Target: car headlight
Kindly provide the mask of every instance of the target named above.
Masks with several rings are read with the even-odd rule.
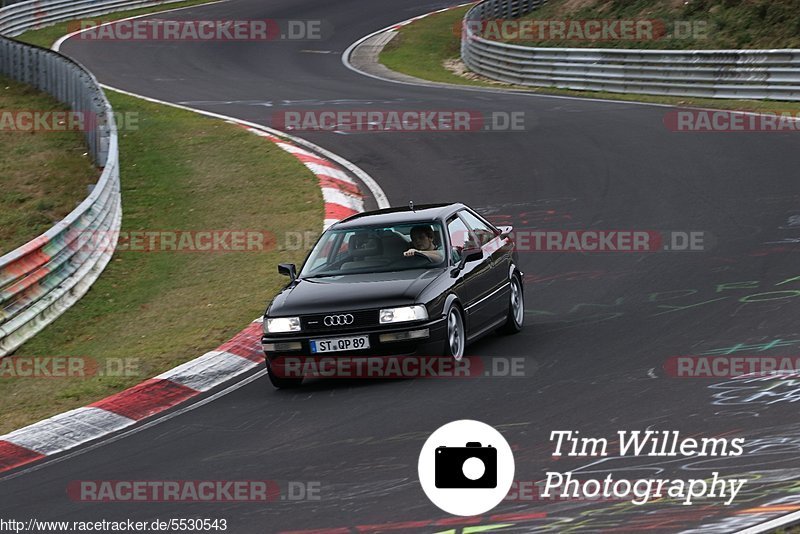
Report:
[[[428,315],[426,307],[422,305],[417,305],[415,306],[402,307],[385,309],[380,310],[380,323],[383,324],[403,322],[428,319]]]
[[[285,318],[267,318],[265,322],[265,333],[277,333],[296,332],[301,330],[299,317],[287,317]]]

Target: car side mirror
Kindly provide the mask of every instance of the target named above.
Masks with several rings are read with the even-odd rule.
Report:
[[[462,269],[466,263],[475,261],[479,261],[483,259],[483,252],[481,248],[465,248],[462,252],[462,256],[461,265]]]
[[[481,248],[475,247],[473,248],[464,248],[461,252],[461,259],[459,263],[455,269],[450,274],[456,277],[460,271],[463,270],[464,266],[469,262],[483,260],[483,252]]]
[[[278,264],[278,273],[282,275],[289,276],[293,283],[297,277],[296,272],[296,268],[295,264]]]
[[[513,226],[501,226],[497,228],[500,230],[499,238],[506,238],[511,236],[513,232],[514,231]]]

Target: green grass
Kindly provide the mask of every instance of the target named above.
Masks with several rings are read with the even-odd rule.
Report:
[[[547,4],[523,18],[543,20],[636,20],[647,19],[664,21],[665,34],[659,39],[633,42],[616,39],[602,41],[574,40],[547,40],[518,43],[531,46],[547,46],[674,49],[800,48],[800,0],[692,0],[687,2],[658,0],[586,0],[577,9],[575,0],[550,0]],[[675,21],[703,22],[707,29],[702,34],[681,36],[673,33]]]
[[[14,354],[21,357],[82,356],[102,362],[112,358],[136,359],[137,376],[44,379],[0,378],[0,399],[4,399],[0,420],[0,434],[52,415],[84,405],[135,384],[218,347],[262,313],[268,301],[287,280],[275,272],[279,261],[300,262],[304,252],[273,250],[259,252],[202,253],[117,251],[106,270],[83,299]],[[139,130],[121,132],[120,146],[123,217],[123,231],[160,230],[265,230],[273,233],[281,243],[286,232],[319,231],[323,215],[321,194],[314,175],[291,156],[268,141],[222,121],[108,92],[112,104],[117,113],[138,113]]]
[[[66,21],[37,30],[32,30],[27,32],[16,38],[18,40],[43,47],[48,48],[57,40],[71,31],[70,21]],[[154,13],[171,10],[178,8],[204,4],[209,3],[210,0],[187,0],[187,1],[168,4],[160,6],[154,6],[133,10],[124,11],[87,18],[96,21],[109,22],[139,15]]]
[[[0,174],[2,186],[0,190],[0,255],[20,246],[44,232],[74,209],[88,194],[87,186],[96,182],[100,174],[90,160],[83,133],[78,131],[55,132],[51,131],[22,132],[3,128],[0,132]],[[68,111],[67,107],[59,103],[55,99],[28,86],[0,77],[0,112],[9,118],[13,112],[53,112]]]
[[[463,7],[432,15],[402,27],[398,35],[386,45],[379,57],[380,62],[393,70],[427,80],[446,83],[458,83],[470,85],[487,85],[484,83],[466,79],[451,72],[443,67],[444,61],[460,57],[460,37],[455,30],[469,8]]]
[[[466,77],[446,67],[446,63],[457,62],[460,56],[460,36],[455,30],[469,7],[464,7],[429,16],[402,27],[396,37],[384,48],[379,58],[381,63],[393,70],[429,81],[501,89],[514,89],[538,94],[557,95],[625,101],[656,103],[688,107],[704,107],[717,109],[759,111],[789,112],[800,113],[800,103],[788,103],[771,101],[747,100],[709,99],[683,97],[665,97],[659,96],[571,90],[547,87],[535,87],[517,86],[493,81],[470,73]]]

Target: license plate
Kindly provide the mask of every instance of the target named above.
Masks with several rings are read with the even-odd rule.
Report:
[[[316,353],[335,352],[339,351],[369,349],[369,336],[360,336],[337,338],[330,339],[310,340],[311,353]]]

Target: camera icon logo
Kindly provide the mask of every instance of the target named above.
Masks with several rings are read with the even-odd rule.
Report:
[[[448,513],[460,516],[480,515],[496,507],[507,495],[514,479],[514,462],[512,450],[502,435],[496,429],[482,422],[470,420],[459,420],[444,425],[435,431],[426,441],[421,450],[418,463],[418,472],[421,486],[429,499],[438,507]]]
[[[482,447],[480,442],[468,442],[465,447],[453,447],[439,446],[435,452],[435,487],[440,488],[495,488],[497,484],[497,450],[490,446]]]

